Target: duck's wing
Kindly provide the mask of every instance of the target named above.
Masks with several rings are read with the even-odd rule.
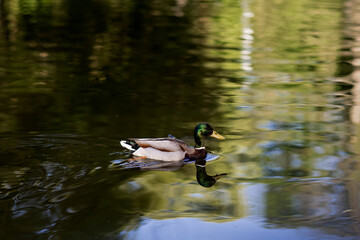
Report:
[[[144,148],[142,147],[138,149],[132,154],[135,156],[145,157],[146,158],[159,160],[164,161],[168,161],[170,162],[183,160],[185,157],[185,152],[183,151],[163,151],[152,147],[148,147]]]
[[[133,138],[129,140],[131,140],[135,141],[139,146],[143,148],[147,148],[150,147],[161,151],[170,152],[182,151],[186,152],[190,147],[184,142],[180,140],[173,138]]]

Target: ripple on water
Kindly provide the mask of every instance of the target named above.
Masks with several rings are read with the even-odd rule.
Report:
[[[48,200],[48,202],[53,203],[58,203],[63,201],[69,197],[74,193],[72,192],[62,192],[64,193],[60,193],[53,197]]]
[[[112,170],[121,169],[132,169],[153,170],[167,170],[171,171],[176,170],[181,168],[184,164],[192,163],[196,162],[194,160],[186,159],[182,161],[170,162],[172,161],[161,161],[149,159],[139,159],[135,160],[129,159],[128,160],[124,159],[115,159],[117,160],[112,160],[109,166],[108,165],[108,169]],[[220,155],[209,153],[208,153],[205,159],[206,162],[217,160],[220,156]]]

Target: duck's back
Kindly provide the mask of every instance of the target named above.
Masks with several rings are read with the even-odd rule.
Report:
[[[172,138],[132,138],[131,140],[135,141],[141,148],[148,148],[150,147],[156,149],[160,151],[172,152],[181,151],[186,151],[187,148],[190,148],[186,143],[178,139]]]

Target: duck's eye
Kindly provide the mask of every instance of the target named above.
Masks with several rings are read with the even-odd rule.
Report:
[[[207,128],[206,131],[207,133],[212,134],[213,130],[212,128]]]

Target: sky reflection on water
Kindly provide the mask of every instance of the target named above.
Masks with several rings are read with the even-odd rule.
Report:
[[[337,239],[337,237],[325,233],[320,229],[316,229],[305,227],[294,228],[278,227],[275,228],[270,225],[261,226],[261,224],[264,219],[248,218],[243,218],[238,220],[227,222],[204,222],[199,219],[189,218],[183,218],[179,219],[155,220],[144,220],[142,225],[137,231],[126,233],[126,237],[124,239],[167,239],[197,239],[201,238],[208,239],[217,239],[221,238],[228,239],[234,239],[245,238],[251,240],[262,239],[265,235],[267,239],[275,240],[282,239],[332,239]],[[352,237],[345,237],[342,239],[352,239]],[[124,232],[120,236],[125,234]]]

